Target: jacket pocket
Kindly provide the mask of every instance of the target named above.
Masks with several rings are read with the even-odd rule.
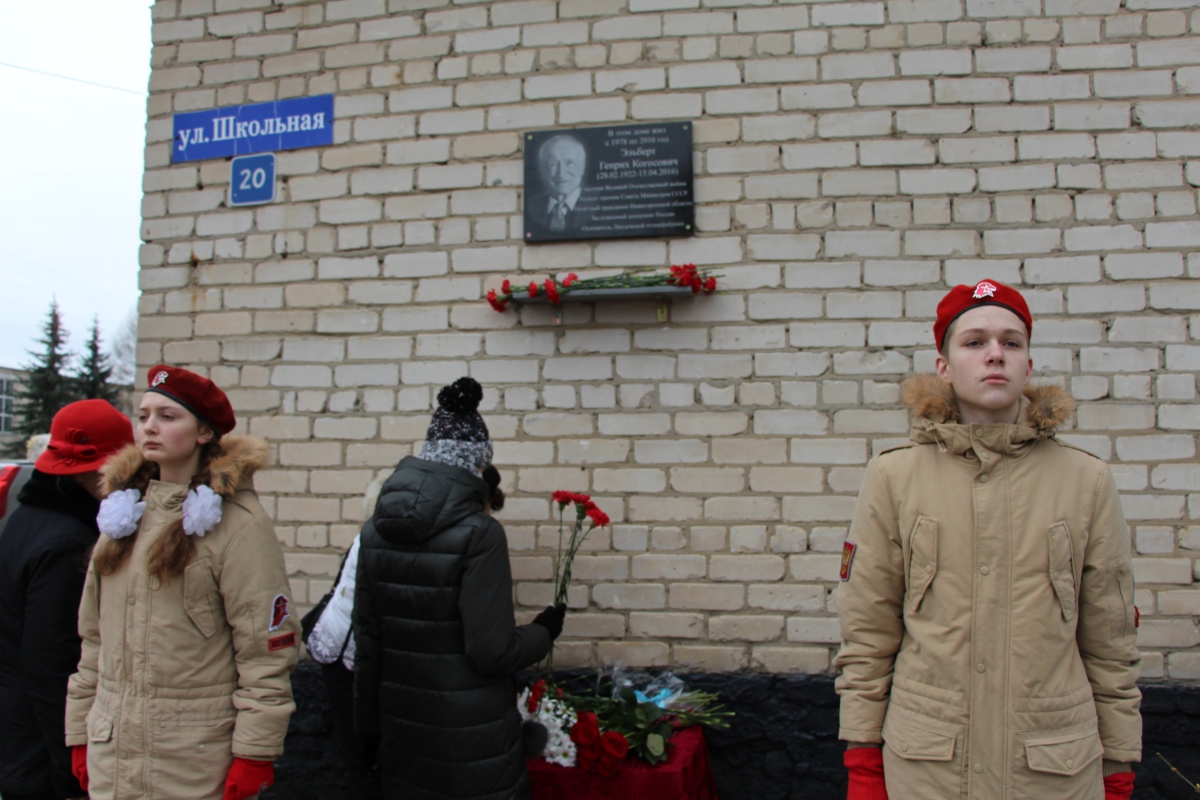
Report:
[[[112,739],[113,724],[112,720],[98,713],[93,706],[93,710],[88,715],[86,721],[89,742],[108,742]]]
[[[938,538],[939,528],[937,520],[923,516],[918,518],[909,542],[907,585],[907,597],[910,610],[914,612],[918,610],[926,593],[936,574],[938,557]]]
[[[1049,528],[1049,571],[1051,582],[1059,603],[1063,620],[1069,622],[1075,618],[1077,603],[1075,590],[1076,586],[1073,562],[1073,549],[1069,530],[1065,522],[1059,521]]]
[[[215,591],[215,583],[207,559],[202,559],[189,565],[184,572],[184,603],[187,615],[205,638],[209,638],[216,632],[217,624],[211,596]]]
[[[888,747],[904,760],[950,762],[954,756],[956,736],[946,732],[940,732],[928,729],[912,722],[906,716],[902,718],[892,710],[888,711],[882,734]]]
[[[1102,755],[1103,751],[1097,731],[1093,730],[1068,734],[1048,738],[1026,741],[1025,746],[1027,760],[1030,769],[1035,772],[1071,776],[1076,775]]]
[[[1136,638],[1136,620],[1133,601],[1134,588],[1130,563],[1123,559],[1111,568],[1114,584],[1106,594],[1106,602],[1108,606],[1111,632],[1114,642],[1123,644],[1130,643]]]

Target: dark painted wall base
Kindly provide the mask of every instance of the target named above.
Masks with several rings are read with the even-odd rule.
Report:
[[[729,731],[709,730],[707,735],[721,800],[801,800],[845,798],[846,777],[842,762],[843,745],[837,740],[838,705],[831,677],[752,674],[709,674],[683,676],[693,688],[720,692],[738,717]],[[298,708],[290,724],[285,754],[277,763],[276,786],[262,795],[263,800],[377,800],[380,796],[376,783],[346,762],[334,746],[325,692],[319,668],[309,661],[298,668],[292,679]],[[1144,751],[1142,763],[1134,766],[1137,778],[1134,800],[1194,800],[1197,795],[1154,754],[1160,752],[1192,780],[1200,780],[1200,686],[1146,683],[1143,688]]]

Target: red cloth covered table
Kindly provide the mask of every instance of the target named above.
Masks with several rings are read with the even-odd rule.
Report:
[[[614,778],[606,778],[579,768],[567,768],[547,762],[540,757],[526,759],[534,800],[718,800],[702,726],[694,726],[677,731],[669,741],[667,760],[653,767],[636,757],[626,757]]]

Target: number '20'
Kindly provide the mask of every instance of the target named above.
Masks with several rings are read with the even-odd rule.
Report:
[[[253,188],[257,189],[262,188],[266,180],[266,173],[264,169],[260,167],[253,170],[247,169],[240,170],[241,180],[239,186],[239,190],[247,190]]]

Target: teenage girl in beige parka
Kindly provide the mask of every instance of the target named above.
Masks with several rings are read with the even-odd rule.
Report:
[[[77,673],[70,678],[65,742],[73,748],[74,771],[93,800],[245,800],[273,782],[273,759],[281,754],[289,718],[294,709],[289,676],[297,661],[299,624],[291,613],[287,575],[271,521],[258,501],[250,479],[268,460],[266,441],[228,434],[237,423],[225,394],[207,379],[181,369],[156,365],[149,373],[150,388],[140,401],[135,444],[112,457],[103,469],[105,501],[98,518],[102,535],[89,567],[79,618],[82,654]]]
[[[851,774],[849,800],[1097,800],[1129,797],[1134,784],[1129,762],[1141,760],[1141,716],[1129,535],[1113,479],[1105,462],[1056,439],[1055,429],[1070,419],[1075,404],[1063,388],[1029,385],[1031,316],[1019,293],[992,280],[958,287],[940,304],[935,334],[940,350],[937,375],[920,375],[905,383],[903,394],[913,416],[912,441],[876,456],[867,468],[845,550],[837,603],[842,633],[837,686],[841,699],[840,738],[849,742],[845,758]]]

